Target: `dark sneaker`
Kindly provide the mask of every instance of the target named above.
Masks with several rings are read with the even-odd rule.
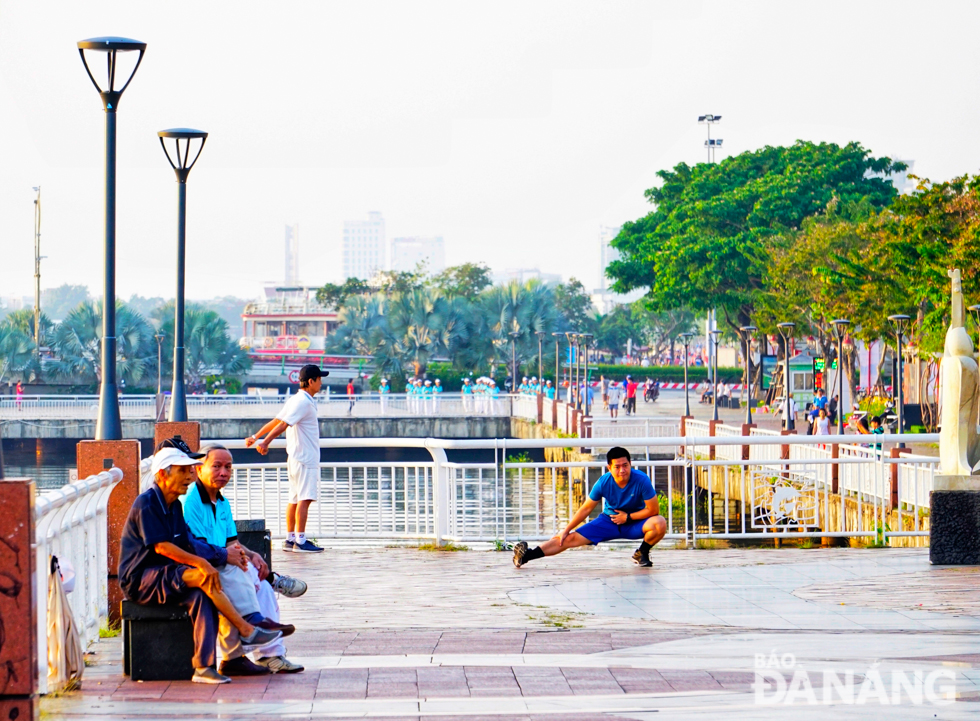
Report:
[[[191,680],[195,683],[208,684],[216,685],[230,683],[232,678],[219,674],[213,667],[197,668]]]
[[[292,541],[287,540],[283,542],[282,550],[288,552],[293,552],[295,549],[296,543]]]
[[[282,633],[282,637],[284,638],[293,634],[295,630],[294,626],[290,624],[283,624],[267,619],[256,624],[254,624],[260,628],[272,631],[279,631]]]
[[[270,669],[264,666],[253,663],[250,659],[245,656],[241,656],[236,658],[224,661],[219,666],[219,673],[225,676],[250,676],[267,675],[273,672]]]
[[[644,553],[639,547],[634,553],[632,557],[633,562],[642,567],[652,567],[652,563],[649,558],[648,552]]]
[[[516,568],[520,568],[525,562],[524,558],[529,550],[527,542],[521,541],[514,545],[514,549],[513,562]]]
[[[241,642],[246,652],[266,645],[282,637],[282,631],[273,631],[264,629],[258,626],[255,626],[251,635],[247,636],[241,636]]]
[[[324,548],[314,545],[311,541],[307,540],[302,544],[298,543],[294,544],[293,552],[302,553],[318,553],[323,552]]]
[[[306,593],[308,586],[304,581],[277,573],[274,581],[271,585],[275,591],[289,598],[296,598],[301,596]]]

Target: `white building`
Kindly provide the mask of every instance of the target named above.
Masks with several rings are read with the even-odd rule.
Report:
[[[537,280],[546,285],[556,285],[562,283],[562,278],[561,274],[544,273],[538,268],[524,269],[526,268],[509,268],[502,272],[497,272],[493,274],[493,280],[495,284],[506,284],[515,281],[522,285],[531,280]]]
[[[381,212],[369,212],[367,220],[352,220],[344,222],[342,267],[344,279],[353,277],[368,281],[375,272],[386,268],[385,247],[385,225]]]
[[[420,262],[424,262],[428,273],[437,274],[446,269],[444,239],[440,236],[436,237],[415,237],[395,238],[391,241],[389,269],[393,271],[413,271]]]
[[[294,285],[299,284],[299,224],[285,225],[285,266],[284,281],[286,285]]]
[[[621,226],[612,227],[610,226],[600,226],[599,231],[599,286],[596,293],[601,293],[607,290],[608,286],[608,280],[605,274],[605,270],[612,261],[619,259],[620,255],[618,251],[611,246],[611,242],[620,232]]]

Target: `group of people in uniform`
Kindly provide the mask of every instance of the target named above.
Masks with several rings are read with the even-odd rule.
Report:
[[[497,401],[500,395],[500,390],[495,381],[491,378],[483,376],[475,379],[465,378],[461,389],[461,396],[464,412],[474,412],[478,414],[489,414],[497,411]]]
[[[438,413],[440,400],[444,390],[440,380],[413,378],[406,383],[406,399],[409,412],[415,414],[427,414]]]
[[[540,393],[551,399],[555,399],[555,388],[550,380],[539,379],[533,375],[529,380],[525,375],[515,391],[520,395],[535,396]]]

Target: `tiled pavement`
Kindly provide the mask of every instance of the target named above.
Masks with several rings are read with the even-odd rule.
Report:
[[[83,691],[44,699],[43,709],[50,718],[280,718],[466,719],[575,721],[618,718],[785,718],[788,711],[804,718],[935,718],[975,718],[980,692],[980,626],[977,615],[979,568],[934,569],[922,550],[863,551],[848,549],[688,551],[658,551],[652,573],[628,564],[629,551],[576,551],[517,571],[504,554],[477,552],[436,554],[404,549],[331,550],[319,557],[276,554],[276,567],[311,582],[305,598],[283,602],[283,617],[301,629],[289,641],[290,656],[307,665],[305,674],[236,680],[227,686],[207,687],[184,682],[131,682],[120,674],[118,640],[101,641],[86,673]],[[883,672],[954,669],[961,701],[949,706],[838,706],[797,709],[756,705],[753,689],[756,658],[791,653],[805,669],[855,670],[859,682],[871,667]]]

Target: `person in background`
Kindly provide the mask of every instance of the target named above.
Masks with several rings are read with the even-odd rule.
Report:
[[[354,384],[352,379],[350,379],[346,387],[346,391],[349,402],[348,416],[352,415],[352,413],[356,398],[356,393]]]
[[[638,384],[634,381],[630,375],[627,375],[625,383],[626,407],[626,415],[636,414],[636,395]]]
[[[545,386],[545,394],[547,398],[554,400],[556,395],[554,386],[552,384],[551,380],[547,380]]]
[[[18,411],[22,410],[21,409],[23,394],[23,387],[21,381],[18,381],[16,385],[16,399],[15,404]]]
[[[378,391],[380,404],[380,411],[383,416],[386,412],[387,400],[390,393],[390,387],[386,378],[381,378]]]
[[[622,389],[619,383],[611,381],[608,388],[608,407],[610,418],[615,421],[618,417],[619,408],[623,393]]]
[[[438,416],[439,409],[440,397],[444,391],[439,378],[435,379],[432,391],[433,397],[433,403],[434,413]]]
[[[470,381],[470,378],[464,378],[461,390],[461,397],[463,409],[465,413],[471,413],[473,402],[473,387]]]
[[[836,424],[837,420],[837,416],[839,409],[839,395],[834,395],[832,399],[828,403],[827,407],[830,420],[832,424]]]
[[[609,386],[609,380],[604,375],[600,375],[600,382],[601,394],[603,406],[603,410],[609,410],[608,396]]]

